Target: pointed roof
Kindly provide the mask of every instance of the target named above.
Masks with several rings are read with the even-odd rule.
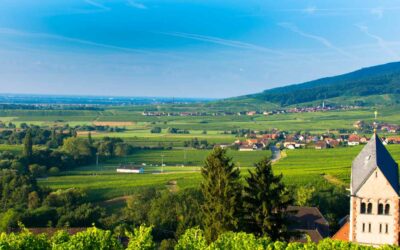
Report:
[[[379,168],[393,188],[397,194],[399,190],[399,181],[398,166],[390,154],[382,143],[377,134],[374,133],[373,137],[354,160],[352,166],[351,181],[351,185],[352,195],[354,195],[361,187],[375,170],[377,168]]]

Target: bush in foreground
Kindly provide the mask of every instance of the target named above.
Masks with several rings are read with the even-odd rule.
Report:
[[[273,242],[268,238],[264,237],[258,238],[252,234],[228,232],[222,234],[212,243],[208,245],[203,232],[200,228],[193,228],[186,231],[179,239],[175,247],[176,250],[221,250],[225,249],[234,250],[304,250],[329,250],[333,249],[362,250],[372,250],[376,248],[345,242],[326,239],[317,244],[312,242],[306,243],[289,243],[277,241]],[[39,235],[34,235],[26,229],[22,229],[21,233],[0,234],[0,250],[23,250],[27,249],[34,250],[120,250],[125,249],[118,240],[116,236],[112,235],[111,231],[103,230],[93,227],[71,236],[64,231],[58,231],[50,238],[43,234]],[[130,241],[126,249],[149,250],[155,250],[157,247],[151,235],[152,227],[141,226],[132,233],[126,233]],[[378,249],[386,250],[399,249],[399,247],[391,246],[384,246]]]

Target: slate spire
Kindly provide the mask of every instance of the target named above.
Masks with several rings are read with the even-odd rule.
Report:
[[[352,164],[351,183],[351,194],[355,195],[362,186],[371,175],[377,168],[382,172],[397,194],[399,190],[399,181],[398,166],[390,154],[382,143],[375,130],[373,135],[371,139],[355,159]]]

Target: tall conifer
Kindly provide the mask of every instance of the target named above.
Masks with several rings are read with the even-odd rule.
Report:
[[[203,178],[201,185],[201,189],[204,197],[204,203],[202,207],[204,220],[205,234],[206,238],[210,241],[215,241],[219,234],[228,231],[233,231],[237,229],[239,221],[239,213],[241,206],[241,200],[242,186],[240,182],[240,172],[232,162],[231,158],[227,156],[225,150],[217,147],[207,158],[204,166],[201,171]]]
[[[23,153],[23,155],[29,159],[31,159],[33,152],[33,146],[31,130],[29,128],[26,132],[26,133],[23,144],[24,144]]]
[[[282,181],[282,175],[274,176],[272,169],[271,162],[266,158],[256,164],[256,167],[254,171],[249,171],[249,177],[246,178],[246,183],[243,196],[244,223],[248,231],[260,236],[267,236],[274,240],[286,240],[290,236],[287,226],[289,222],[288,217],[287,208],[293,201],[289,194],[289,193]]]

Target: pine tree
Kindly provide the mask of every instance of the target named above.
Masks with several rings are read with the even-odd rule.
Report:
[[[88,134],[88,141],[91,146],[93,143],[93,141],[92,136],[90,131]]]
[[[56,148],[59,146],[57,136],[57,132],[55,128],[53,128],[51,132],[51,136],[50,145],[51,147]]]
[[[33,146],[31,130],[29,129],[28,129],[25,136],[24,140],[24,144],[23,155],[29,159],[31,159],[33,152]]]
[[[201,171],[203,178],[201,185],[201,189],[204,197],[204,203],[202,206],[203,217],[206,239],[213,242],[218,236],[220,234],[227,231],[233,231],[237,229],[239,221],[239,213],[241,206],[241,200],[242,186],[240,182],[240,172],[231,161],[231,158],[226,155],[226,151],[218,146],[207,158],[205,164]]]
[[[291,235],[288,231],[288,215],[287,208],[293,201],[289,194],[289,193],[282,181],[282,175],[275,176],[272,171],[271,162],[266,158],[256,164],[256,169],[253,171],[249,171],[250,176],[246,178],[246,186],[244,187],[243,202],[243,217],[245,226],[248,231],[259,236],[267,236],[274,240],[287,240]]]

